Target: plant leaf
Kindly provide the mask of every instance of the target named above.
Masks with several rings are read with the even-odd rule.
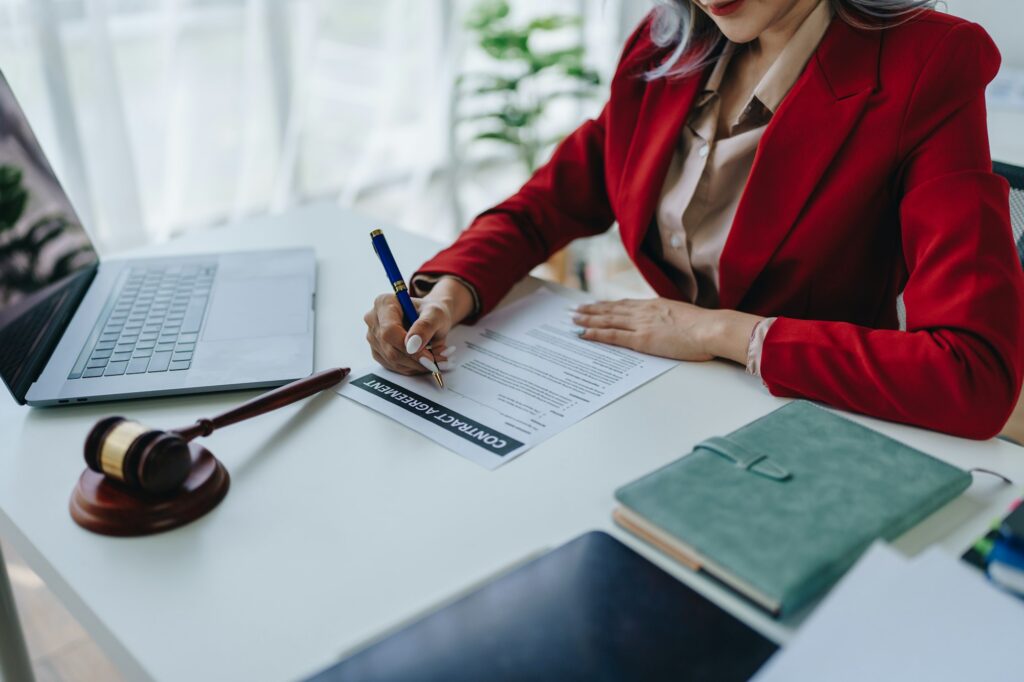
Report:
[[[522,146],[522,141],[516,136],[507,131],[488,131],[479,133],[472,138],[474,140],[490,140],[505,143],[517,147]]]
[[[497,120],[505,126],[511,128],[521,128],[533,125],[544,112],[545,106],[541,101],[536,107],[525,108],[509,105],[496,112],[487,112],[465,116],[461,120],[467,121],[478,120]]]
[[[465,22],[465,26],[470,29],[478,31],[485,30],[493,24],[507,18],[510,12],[510,8],[507,0],[481,0],[471,10]]]
[[[489,55],[497,60],[506,61],[528,58],[530,54],[528,43],[528,35],[524,32],[512,30],[500,30],[482,35],[479,42],[482,49]]]
[[[79,246],[67,252],[57,259],[53,265],[51,278],[57,279],[72,273],[76,269],[75,260],[85,254],[92,254],[92,248],[84,246]]]
[[[22,185],[22,171],[17,167],[5,164],[0,166],[0,231],[4,231],[13,227],[21,217],[28,200],[28,194]]]
[[[548,15],[550,16],[539,17],[529,22],[526,29],[529,33],[535,30],[546,31],[556,30],[568,27],[573,27],[581,25],[582,21],[581,17],[577,16],[561,15]]]
[[[40,218],[31,225],[25,235],[25,240],[33,251],[37,253],[49,242],[55,239],[61,235],[69,225],[68,221],[61,216],[57,215],[52,215]]]
[[[521,81],[521,77],[511,78],[507,78],[496,76],[491,76],[484,84],[478,85],[468,92],[481,95],[504,92],[509,93],[516,92]]]
[[[586,67],[581,64],[567,64],[562,67],[563,72],[568,76],[592,85],[599,85],[602,81],[596,70]]]
[[[584,47],[578,45],[573,47],[542,53],[534,53],[529,56],[529,67],[532,74],[548,68],[561,65],[568,61],[577,63],[581,62],[584,52]]]

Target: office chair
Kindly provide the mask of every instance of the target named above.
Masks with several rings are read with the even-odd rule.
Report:
[[[1024,168],[1003,163],[995,162],[993,166],[994,171],[1007,179],[1010,185],[1010,205],[1011,223],[1018,256],[1024,266]],[[1024,445],[1024,394],[1017,404],[1000,437],[1020,445]]]
[[[1018,255],[1024,265],[1024,168],[1003,163],[995,162],[993,166],[996,173],[1006,178],[1010,185],[1010,204],[1011,222]]]

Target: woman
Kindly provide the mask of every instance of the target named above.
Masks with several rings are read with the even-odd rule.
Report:
[[[973,438],[990,438],[1002,428],[1017,398],[1024,369],[1024,280],[1012,242],[1006,182],[991,172],[983,89],[998,71],[999,53],[980,26],[930,10],[934,0],[678,0],[662,3],[628,40],[603,112],[577,129],[516,195],[478,217],[454,244],[423,265],[413,279],[422,317],[406,334],[393,296],[381,295],[366,317],[375,360],[398,372],[421,372],[427,342],[451,361],[444,339],[453,325],[487,314],[530,269],[576,238],[601,233],[617,220],[626,250],[660,298],[582,305],[574,316],[582,337],[681,360],[729,359],[746,365],[776,395],[806,398],[879,417]],[[907,330],[899,330],[896,300],[904,292]]]

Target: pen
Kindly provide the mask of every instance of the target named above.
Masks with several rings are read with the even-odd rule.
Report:
[[[381,229],[376,229],[370,232],[372,245],[382,264],[404,314],[406,330],[418,319],[418,314],[409,294],[408,289]],[[434,365],[433,378],[440,388],[444,388],[444,383],[430,344],[426,347],[431,355],[431,360]]]

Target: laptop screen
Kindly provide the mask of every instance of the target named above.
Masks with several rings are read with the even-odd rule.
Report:
[[[19,401],[46,361],[95,270],[97,255],[35,137],[4,76],[0,72],[0,376]]]

